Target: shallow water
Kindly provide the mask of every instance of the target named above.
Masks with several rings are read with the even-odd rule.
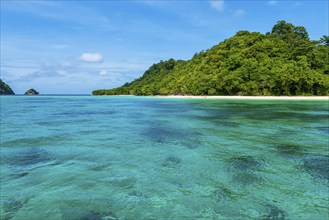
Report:
[[[249,100],[169,99],[142,97],[43,96],[1,96],[1,219],[176,219],[180,218],[193,219],[197,218],[214,219],[328,219],[329,199],[329,160],[328,143],[329,134],[328,101],[271,101]]]

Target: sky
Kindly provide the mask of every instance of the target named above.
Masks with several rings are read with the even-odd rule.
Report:
[[[154,63],[172,58],[186,60],[192,58],[195,53],[208,49],[228,38],[233,36],[240,30],[254,31],[263,33],[270,32],[277,21],[284,20],[297,26],[305,26],[312,40],[318,40],[324,35],[329,35],[328,20],[329,1],[268,1],[264,0],[252,1],[214,0],[148,0],[94,1],[82,0],[78,1],[68,0],[56,1],[0,0],[1,7],[0,22],[0,69],[1,79],[12,87],[16,94],[21,94],[32,87],[43,94],[89,94],[96,89],[107,89],[120,86],[141,76]]]

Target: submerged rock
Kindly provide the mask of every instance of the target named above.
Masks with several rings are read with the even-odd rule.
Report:
[[[263,180],[255,174],[253,173],[245,172],[241,172],[236,174],[233,177],[233,181],[234,181],[241,184],[246,185],[252,184],[255,183],[260,182]]]
[[[136,183],[137,182],[137,178],[133,176],[131,176],[127,175],[129,176],[124,176],[112,177],[114,178],[110,181],[113,186],[115,186],[123,188],[133,188],[133,187]]]
[[[213,197],[218,201],[222,201],[228,199],[233,194],[232,191],[225,187],[221,186],[219,186],[213,193]]]
[[[321,133],[329,135],[329,127],[322,127],[318,129]]]
[[[89,211],[82,209],[77,208],[73,208],[73,209],[63,211],[62,218],[65,220],[114,220],[118,219],[116,215],[111,212],[106,212],[102,213],[94,211]]]
[[[286,214],[283,210],[279,209],[278,207],[274,205],[268,205],[270,204],[266,205],[266,207],[268,211],[266,215],[262,216],[261,220],[285,220]]]
[[[202,146],[202,142],[199,139],[195,138],[190,138],[186,139],[183,143],[183,145],[189,149],[195,149],[201,146]]]
[[[54,160],[49,153],[42,149],[37,147],[32,147],[17,152],[13,152],[7,155],[4,155],[4,162],[11,165],[25,167],[35,165],[35,164],[48,162]]]
[[[28,203],[29,199],[28,197],[25,197],[21,198],[14,198],[7,200],[4,201],[2,205],[3,210],[5,215],[5,219],[10,219],[14,217],[16,212],[18,212],[24,205]]]
[[[104,216],[101,214],[97,212],[90,212],[86,213],[84,216],[83,215],[81,219],[84,220],[99,220],[103,219]]]
[[[298,145],[292,144],[279,144],[281,145],[277,145],[276,147],[278,154],[279,154],[284,157],[290,158],[298,156],[302,156],[305,152],[306,151],[302,148],[303,147]]]
[[[241,156],[239,157],[235,157],[230,159],[230,163],[232,164],[233,168],[239,171],[248,171],[256,168],[260,166],[261,166],[262,163],[251,156]]]
[[[255,174],[253,172],[262,165],[262,162],[258,160],[251,156],[242,156],[238,157],[235,157],[230,159],[230,164],[233,169],[231,171],[233,175],[233,176],[232,180],[238,183],[245,185],[251,184],[262,181],[262,179]]]
[[[162,166],[171,168],[175,168],[180,166],[182,161],[179,157],[173,156],[168,156],[164,161],[162,164]]]
[[[323,156],[314,156],[306,158],[303,160],[302,164],[301,164],[304,170],[314,177],[321,178],[329,180],[329,155],[325,155]]]
[[[38,92],[34,89],[33,88],[28,90],[23,94],[28,95],[39,95],[39,92]]]

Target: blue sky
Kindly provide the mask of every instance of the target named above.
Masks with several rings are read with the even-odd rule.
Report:
[[[297,26],[306,26],[311,39],[317,40],[323,35],[328,35],[328,1],[231,1],[227,0],[199,1],[176,1],[172,0],[162,1],[89,1],[85,0],[77,1],[68,0],[64,1],[21,1],[1,0],[1,63],[0,70],[2,79],[11,86],[15,93],[20,94],[33,87],[43,94],[90,94],[92,90],[116,87],[139,77],[154,63],[171,58],[188,60],[197,52],[207,49],[232,36],[239,30],[246,30],[264,33],[269,32],[275,23],[279,20],[285,20]]]

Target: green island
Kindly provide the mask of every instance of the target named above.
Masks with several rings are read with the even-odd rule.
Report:
[[[12,89],[11,89],[9,85],[8,85],[0,79],[0,95],[15,95],[15,94]]]
[[[39,95],[39,92],[32,88],[28,90],[23,94],[26,95]]]
[[[154,64],[139,78],[118,88],[92,91],[92,95],[193,95],[197,96],[204,95],[229,95],[252,96],[292,96],[329,95],[329,36],[324,35],[320,40],[310,40],[306,27],[296,26],[283,20],[277,22],[269,33],[263,34],[258,32],[240,31],[234,36],[214,46],[210,49],[195,54],[192,59],[186,61],[171,59]]]

